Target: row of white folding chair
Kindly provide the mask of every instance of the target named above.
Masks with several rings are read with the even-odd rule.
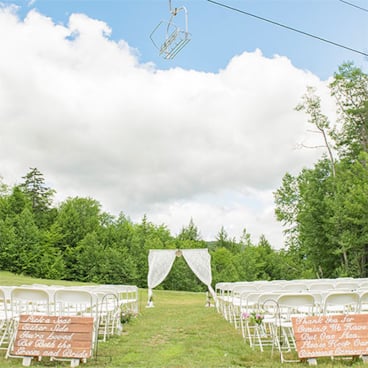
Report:
[[[34,284],[32,285],[24,285],[25,288],[29,288],[44,289],[49,295],[52,302],[53,298],[53,295],[56,290],[61,289],[86,290],[95,293],[110,293],[115,295],[118,299],[119,305],[127,306],[132,310],[138,314],[138,287],[134,285],[112,285],[112,284],[92,286],[79,286],[69,287],[53,285],[51,286]],[[10,301],[10,293],[14,287],[2,287],[6,290],[7,297]]]
[[[222,314],[222,315],[226,320],[230,320],[230,304],[232,301],[232,294],[233,290],[235,287],[243,284],[242,282],[237,283],[231,282],[223,282],[225,283],[220,283],[216,284],[215,290],[216,294],[216,303],[217,311]],[[245,282],[244,285],[249,283]]]
[[[285,292],[312,292],[321,303],[324,295],[332,291],[337,290],[345,291],[347,292],[356,290],[365,291],[361,287],[368,280],[363,279],[341,278],[333,281],[332,279],[316,280],[304,280],[286,281],[282,280],[266,281],[218,283],[216,286],[217,301],[216,302],[217,309],[224,317],[227,320],[234,323],[235,327],[238,327],[239,303],[239,290],[258,291],[263,292],[279,290],[283,290]]]
[[[294,291],[298,291],[297,287],[303,292],[312,289],[341,289],[349,291],[353,291],[361,289],[368,289],[368,278],[358,278],[344,277],[346,278],[326,279],[313,279],[283,280],[261,281],[230,282],[218,283],[215,288],[220,290],[223,285],[239,284],[256,285],[258,289],[270,290],[270,288],[279,289],[285,288],[287,290]],[[277,287],[273,286],[277,285]]]
[[[280,298],[284,297],[288,297],[292,306],[292,299],[295,299],[294,306],[299,305],[299,312],[316,315],[318,314],[355,313],[368,313],[368,293],[359,294],[352,292],[344,292],[334,291],[325,296],[322,306],[320,294],[302,293],[291,294],[281,291],[271,293],[243,292],[240,298],[240,323],[242,334],[245,340],[249,342],[251,346],[259,346],[262,351],[265,343],[270,344],[271,340],[274,341],[271,345],[275,345],[275,341],[271,335],[276,331],[274,324],[276,320],[283,321],[288,320],[283,312],[283,308],[280,304]],[[249,316],[256,313],[262,313],[263,317],[263,326],[253,325],[250,329],[248,319],[243,319],[244,315]],[[286,326],[284,323],[282,332],[284,337],[284,346],[291,347],[286,342],[285,336],[291,337],[291,328],[290,321]],[[304,298],[310,302],[302,306]],[[261,339],[260,330],[260,326],[262,329],[263,339]],[[311,308],[311,300],[313,300],[313,308]],[[280,342],[279,346],[283,345]]]
[[[235,328],[239,328],[240,304],[241,304],[240,295],[244,293],[263,293],[270,291],[280,290],[284,292],[289,291],[301,291],[301,285],[284,285],[285,289],[279,282],[241,282],[237,283],[225,283],[216,288],[221,291],[218,295],[218,311],[223,314],[225,319],[234,324]]]
[[[246,342],[248,342],[251,347],[259,347],[262,352],[265,345],[272,344],[273,339],[272,335],[273,335],[272,325],[274,317],[274,313],[271,313],[271,310],[265,311],[265,305],[271,308],[272,302],[275,302],[279,294],[267,292],[246,292],[241,293],[240,302],[239,316],[242,335]],[[256,322],[255,318],[258,314],[262,316],[262,321]]]
[[[108,287],[99,286],[90,290],[97,298],[97,305],[99,324],[99,336],[101,336],[102,341],[106,341],[108,337],[112,336],[116,334],[120,334],[122,327],[120,319],[121,312],[122,312],[120,303],[119,294],[114,288]]]
[[[14,326],[14,319],[21,314],[49,313],[49,294],[43,290],[41,290],[30,288],[1,287],[0,292],[1,337],[0,338],[0,348],[7,349],[8,347]],[[22,303],[22,299],[27,302]]]
[[[132,311],[136,313],[140,312],[139,311],[139,296],[138,287],[134,285],[103,285],[99,287],[110,289],[113,289],[117,294],[119,301],[119,305],[124,308]]]
[[[259,288],[255,285],[241,284],[237,284],[231,291],[231,296],[230,294],[227,305],[226,303],[228,320],[231,323],[233,323],[235,328],[238,328],[240,325],[239,321],[241,312],[241,296],[245,293],[257,292]]]
[[[242,317],[243,313],[253,313],[260,308],[261,304],[266,300],[270,299],[275,300],[279,296],[290,291],[283,289],[278,290],[276,285],[272,288],[267,288],[253,289],[248,286],[238,287],[233,290],[233,296],[230,310],[232,311],[232,316],[229,322],[233,322],[235,328],[238,328],[241,324]]]
[[[54,289],[38,288],[34,287],[14,287],[11,292],[10,297],[10,304],[12,315],[17,316],[21,314],[28,314],[61,315],[61,313],[65,313],[67,315],[82,315],[85,313],[97,312],[97,296],[88,290],[84,290],[76,288],[61,288],[56,290]]]
[[[91,317],[93,318],[92,354],[97,345],[98,331],[98,315],[96,305],[96,296],[85,290],[59,289],[53,292],[53,300],[51,304],[50,294],[44,288],[28,287],[15,287],[11,292],[11,308],[12,318],[9,327],[9,333],[11,337],[7,349],[6,358],[11,357],[29,359],[28,357],[14,356],[12,354],[17,328],[19,321],[19,316],[23,314],[38,315],[76,316]],[[54,361],[58,358],[52,358]],[[72,361],[75,359],[66,359]]]
[[[220,283],[216,284],[216,304],[218,312],[222,314],[227,321],[234,323],[236,328],[239,314],[240,299],[239,298],[240,294],[244,291],[251,292],[265,292],[269,290],[276,290],[281,289],[280,283],[274,282],[255,281],[253,282],[238,282]]]
[[[73,288],[75,294],[78,296],[79,294],[92,297],[92,304],[91,311],[94,312],[97,323],[97,335],[100,340],[105,341],[111,336],[120,333],[122,328],[120,321],[120,314],[119,297],[115,290],[110,288],[98,287],[92,287],[85,286],[81,287]],[[60,305],[61,309],[66,308],[71,313],[75,312],[78,315],[83,315],[83,311],[78,310],[78,305],[73,307],[73,293],[70,293],[71,289],[68,288],[56,291],[54,296],[59,296],[62,294],[64,300],[68,298],[68,294],[72,295],[65,305]],[[57,300],[54,300],[54,307],[57,308]]]
[[[271,293],[246,293],[245,298],[245,304],[242,308],[246,317],[241,319],[242,333],[246,341],[248,341],[251,347],[259,347],[261,351],[268,345],[278,349],[282,361],[287,361],[284,356],[285,352],[295,350],[295,342],[292,329],[291,316],[296,316],[297,314],[310,315],[314,315],[319,313],[319,309],[312,294],[306,293],[299,293],[291,294],[280,291]],[[262,322],[258,324],[254,322],[254,318],[248,317],[257,314],[262,315]]]
[[[255,289],[262,291],[277,290],[285,290],[285,292],[299,292],[316,291],[320,290],[326,292],[334,290],[353,291],[362,291],[368,288],[367,287],[368,279],[338,278],[340,279],[311,279],[288,281],[283,280],[263,281],[218,283],[216,286],[217,295],[220,303],[224,301],[227,303],[231,301],[232,297],[232,290],[238,286],[249,286],[250,291]]]
[[[235,328],[239,328],[239,322],[238,324],[239,319],[241,306],[241,302],[240,298],[244,293],[259,292],[260,283],[236,283],[229,287],[228,288],[228,294],[225,300],[225,318],[231,323],[233,323]]]
[[[33,287],[14,287],[10,294],[10,300],[7,304],[7,309],[11,312],[9,313],[13,319],[21,314],[65,315],[80,316],[92,316],[96,324],[96,334],[100,335],[104,342],[108,336],[112,335],[121,330],[119,307],[117,297],[109,292],[103,292],[101,288],[98,294],[90,290],[78,288],[53,289],[49,288],[39,288]]]
[[[110,336],[121,333],[120,313],[119,298],[116,292],[110,288],[96,287],[81,287],[73,289],[73,290],[69,288],[57,290],[54,295],[53,307],[55,308],[55,312],[58,314],[66,313],[68,315],[87,315],[93,313],[96,320],[96,334],[101,341],[106,341]],[[87,311],[82,310],[86,307]],[[80,302],[85,301],[85,304]]]
[[[257,290],[263,292],[274,290],[282,290],[285,286],[285,290],[300,291],[305,290],[305,285],[301,284],[297,285],[293,283],[277,281],[254,281],[252,282],[230,282],[220,283],[216,284],[216,291],[218,302],[217,306],[219,311],[224,315],[228,315],[227,308],[228,304],[233,302],[234,297],[233,292],[238,290],[240,288],[251,291]]]
[[[0,348],[7,349],[9,342],[9,336],[15,328],[14,317],[22,314],[56,314],[85,315],[93,311],[97,325],[96,332],[100,340],[106,341],[108,337],[120,333],[122,329],[120,318],[122,308],[127,308],[138,313],[138,287],[131,285],[103,285],[90,287],[86,286],[78,287],[47,286],[34,284],[21,287],[1,287],[4,289],[0,294]],[[80,299],[83,295],[85,304],[84,306]]]
[[[107,335],[113,334],[117,331],[120,331],[122,327],[116,318],[117,314],[124,312],[132,313],[137,315],[139,311],[139,296],[138,287],[133,285],[115,285],[110,284],[106,285],[99,285],[91,288],[91,291],[100,296],[100,302],[101,306],[99,306],[101,322],[100,320],[101,327],[109,328],[111,332]]]
[[[291,295],[303,295],[308,294],[314,297],[315,308],[314,313],[317,314],[340,313],[368,313],[368,291],[362,293],[354,292],[348,292],[335,290],[327,293],[295,293]],[[261,308],[263,302],[268,299],[275,300],[286,293],[282,289],[271,293],[251,292],[243,291],[240,296],[240,306],[239,313],[249,313]]]
[[[277,301],[277,305],[279,310],[279,317],[276,321],[275,325],[274,342],[273,347],[277,347],[280,354],[281,362],[288,362],[299,361],[296,357],[296,344],[292,327],[291,317],[303,315],[311,316],[320,314],[324,315],[349,314],[355,314],[364,312],[362,305],[368,305],[368,292],[363,293],[351,292],[347,292],[336,290],[327,294],[324,300],[322,310],[312,294],[303,296],[300,294],[280,296]],[[285,352],[294,352],[293,358],[285,358]]]
[[[291,308],[293,308],[293,316],[296,313],[310,314],[311,315],[315,313],[315,303],[314,298],[311,294],[299,292],[295,294],[286,293],[282,290],[278,291],[265,293],[243,293],[241,297],[241,305],[242,315],[240,319],[241,330],[244,339],[252,347],[258,347],[262,352],[266,346],[276,347],[280,351],[280,355],[283,361],[283,351],[285,347],[289,350],[296,345],[292,338],[293,336],[290,318]]]
[[[88,290],[95,293],[100,294],[100,293],[113,294],[116,298],[121,310],[128,310],[138,315],[139,309],[139,290],[137,286],[133,285],[107,284],[101,285],[88,287]]]

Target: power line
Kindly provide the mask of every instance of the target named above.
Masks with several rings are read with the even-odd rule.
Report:
[[[310,37],[314,38],[319,40],[333,45],[338,47],[343,48],[348,50],[368,57],[368,54],[364,52],[343,45],[326,39],[306,32],[297,29],[277,22],[266,18],[261,17],[256,15],[227,5],[213,0],[206,0],[209,2],[223,7],[255,18],[287,29],[304,35]]]
[[[361,10],[367,12],[368,12],[368,9],[364,8],[350,2],[343,0],[337,0],[339,1],[346,4]]]

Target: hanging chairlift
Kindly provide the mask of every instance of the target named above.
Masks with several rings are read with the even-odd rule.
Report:
[[[191,35],[188,31],[188,17],[186,8],[183,6],[179,8],[172,8],[171,4],[171,0],[169,0],[169,10],[171,15],[169,21],[162,21],[155,27],[150,36],[151,40],[155,47],[159,50],[159,54],[165,59],[169,60],[174,58],[185,46],[191,39]],[[175,24],[173,22],[174,17],[181,12],[185,13],[184,14],[184,18],[185,28],[184,30]]]

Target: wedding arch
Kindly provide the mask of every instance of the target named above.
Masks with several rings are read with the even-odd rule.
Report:
[[[207,248],[203,248],[199,249],[154,249],[149,251],[148,262],[149,269],[148,272],[148,305],[153,306],[152,301],[153,289],[161,283],[168,276],[176,257],[183,256],[188,265],[201,282],[202,282],[207,286],[210,293],[215,299],[215,293],[211,285],[212,281],[211,264],[211,257]]]

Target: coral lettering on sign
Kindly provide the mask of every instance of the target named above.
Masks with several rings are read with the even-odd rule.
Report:
[[[327,356],[353,356],[368,355],[368,314],[354,314],[350,315],[316,316],[307,316],[300,318],[292,318],[293,329],[299,358],[313,358]]]

